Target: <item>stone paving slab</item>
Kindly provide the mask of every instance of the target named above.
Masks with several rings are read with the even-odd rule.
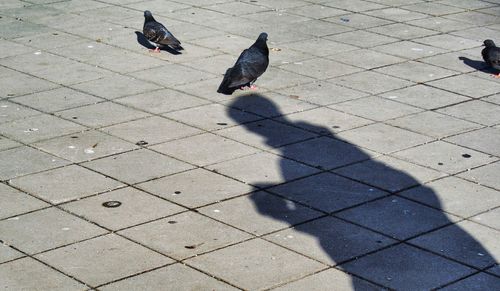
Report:
[[[0,279],[0,289],[25,290],[347,290],[499,290],[500,133],[500,79],[493,79],[481,56],[482,42],[488,38],[500,43],[500,1],[494,0],[31,0],[5,0],[0,2]],[[270,67],[256,82],[257,90],[239,90],[228,96],[216,92],[225,70],[233,65],[242,50],[250,46],[260,32],[268,32]],[[181,42],[185,50],[179,54],[150,52],[141,32],[144,10],[150,10]]]

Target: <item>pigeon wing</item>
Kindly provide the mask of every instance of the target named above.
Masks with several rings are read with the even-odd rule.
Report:
[[[243,51],[232,70],[230,78],[232,80],[228,87],[239,87],[254,81],[261,75],[262,75],[267,68],[268,64],[268,58],[258,50],[251,48]]]

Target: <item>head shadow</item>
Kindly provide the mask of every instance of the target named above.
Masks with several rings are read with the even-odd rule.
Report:
[[[144,47],[148,49],[154,50],[157,47],[155,46],[153,44],[152,45],[142,32],[138,31],[135,31],[137,43]],[[176,50],[168,46],[161,46],[158,48],[162,51],[165,51],[171,54],[176,55],[182,54],[182,52]]]
[[[252,134],[261,135],[266,145],[275,148],[279,157],[278,168],[283,182],[271,183],[263,176],[261,181],[249,182],[256,188],[249,197],[259,215],[286,223],[288,227],[280,237],[278,232],[271,234],[269,239],[350,274],[353,290],[380,290],[381,286],[400,290],[415,287],[428,290],[459,279],[464,273],[487,269],[497,264],[496,260],[480,242],[453,221],[443,208],[438,194],[404,171],[390,166],[359,147],[338,137],[330,128],[336,128],[337,124],[319,125],[286,117],[274,101],[260,94],[250,94],[235,98],[228,106],[261,115],[263,120],[250,122],[234,110],[228,110],[227,114]],[[295,130],[311,133],[316,137],[288,144],[280,145],[283,136],[288,134],[286,129],[280,134],[266,129],[265,121],[270,118]],[[312,239],[308,241],[286,241],[287,235],[291,230],[295,237],[306,235]],[[297,168],[306,166],[317,171],[297,178]],[[442,269],[427,269],[426,264],[441,263]],[[366,176],[377,179],[374,183]]]

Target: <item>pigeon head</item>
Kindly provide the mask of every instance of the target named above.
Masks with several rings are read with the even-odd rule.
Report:
[[[485,39],[483,46],[488,47],[496,47],[495,43],[493,41],[489,39],[487,39],[486,41]]]
[[[144,16],[147,20],[152,19],[154,19],[151,12],[149,10],[145,10],[147,11],[144,11]]]
[[[268,34],[264,32],[262,32],[259,36],[255,42],[252,46],[257,48],[267,55],[268,55],[268,49],[266,41],[267,41]]]
[[[258,40],[265,41],[267,41],[268,37],[268,34],[264,32],[262,32],[261,34],[260,32],[260,36],[259,34]]]

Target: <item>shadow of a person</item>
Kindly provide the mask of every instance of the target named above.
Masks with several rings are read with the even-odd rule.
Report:
[[[496,265],[495,258],[473,237],[442,211],[440,200],[432,189],[420,184],[416,179],[404,172],[372,159],[369,154],[356,146],[340,139],[327,128],[301,121],[291,121],[284,116],[279,120],[287,125],[304,129],[319,134],[319,138],[295,144],[278,147],[279,155],[286,157],[296,156],[298,150],[310,154],[308,165],[321,169],[319,173],[287,183],[275,185],[263,181],[252,184],[260,190],[253,193],[250,198],[260,214],[282,221],[293,227],[293,231],[306,234],[316,239],[323,253],[323,258],[316,253],[308,254],[336,268],[346,271],[351,277],[352,290],[373,290],[387,287],[399,290],[428,290],[448,284]],[[385,174],[390,173],[386,178],[393,181],[404,181],[405,185],[419,186],[426,197],[426,202],[431,208],[399,196],[399,190],[389,192],[337,175],[328,170],[349,163],[348,156],[356,161],[369,160],[367,171],[378,171]],[[229,106],[240,109],[251,108],[261,108],[269,116],[282,116],[278,107],[270,100],[258,93],[237,97]],[[228,115],[251,132],[262,136],[268,146],[274,147],[279,137],[258,126],[254,126],[240,119],[241,114],[233,114],[234,110],[229,110]],[[321,211],[324,215],[315,220],[300,224],[291,212],[297,203]],[[283,181],[293,180],[296,172],[288,159],[281,157],[279,165]],[[307,254],[308,247],[296,242],[288,247]],[[330,167],[320,166],[325,161],[329,161]],[[334,290],[333,286],[325,286],[325,290]],[[276,195],[288,199],[276,199]],[[329,141],[317,143],[319,139]]]

